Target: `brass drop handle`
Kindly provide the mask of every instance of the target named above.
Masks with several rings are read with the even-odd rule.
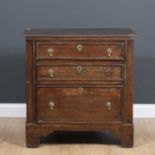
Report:
[[[81,52],[83,48],[83,45],[82,44],[78,44],[76,47],[79,52]]]
[[[77,68],[76,68],[79,74],[82,70],[82,66],[77,66]]]
[[[54,56],[53,55],[54,50],[52,48],[48,48],[50,49],[47,49],[47,51],[50,57]]]
[[[111,102],[109,100],[107,103],[106,101],[106,106],[108,111],[112,110],[111,109]]]
[[[81,87],[79,87],[79,93],[81,94],[82,93],[84,89]]]
[[[50,110],[53,110],[54,108],[55,103],[51,101],[49,103]]]
[[[107,48],[107,49],[106,53],[107,51],[107,56],[110,57],[112,53],[112,49],[111,48]]]
[[[48,73],[51,78],[53,78],[54,71],[51,69],[50,70],[49,68]]]

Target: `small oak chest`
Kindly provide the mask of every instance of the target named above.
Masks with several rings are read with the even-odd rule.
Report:
[[[118,136],[120,140],[120,144],[125,147],[133,147],[133,118],[132,114],[133,102],[133,44],[134,34],[132,30],[128,29],[116,29],[26,29],[25,33],[26,45],[26,52],[27,66],[26,70],[27,76],[26,80],[27,100],[26,140],[27,144],[27,147],[37,147],[40,143],[40,138],[49,134],[55,131],[109,131]]]

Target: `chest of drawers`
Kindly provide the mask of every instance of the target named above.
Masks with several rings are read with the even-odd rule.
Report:
[[[121,145],[125,147],[133,147],[133,128],[132,105],[133,94],[132,88],[133,44],[134,33],[129,29],[27,29],[25,32],[27,66],[26,70],[27,76],[26,80],[27,100],[26,140],[27,146],[30,147],[37,147],[40,143],[40,138],[49,134],[55,131],[109,131],[118,136],[120,140]]]

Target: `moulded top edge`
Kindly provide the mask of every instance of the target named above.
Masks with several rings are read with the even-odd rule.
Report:
[[[135,34],[132,29],[126,28],[85,28],[63,29],[52,28],[36,29],[27,28],[24,33],[25,36],[36,37],[69,37],[90,37],[88,36],[93,37],[134,37],[135,35]]]

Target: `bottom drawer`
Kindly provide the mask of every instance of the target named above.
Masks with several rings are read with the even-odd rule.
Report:
[[[71,87],[65,86],[57,86],[55,87],[41,87],[37,88],[37,122],[40,123],[58,123],[85,122],[92,122],[96,123],[99,122],[120,121],[121,117],[121,100],[122,88],[107,88],[100,86],[96,87],[90,86],[69,86]]]

